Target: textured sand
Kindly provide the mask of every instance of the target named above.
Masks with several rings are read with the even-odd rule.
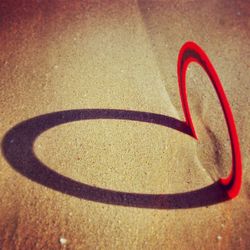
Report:
[[[249,118],[250,102],[249,73],[250,5],[248,1],[174,1],[57,1],[1,0],[0,6],[0,137],[2,146],[6,134],[11,128],[28,119],[53,112],[79,109],[115,109],[148,112],[183,120],[177,85],[176,67],[178,51],[185,41],[194,40],[207,52],[221,79],[231,105],[239,135],[243,160],[243,186],[239,197],[232,201],[209,204],[209,194],[205,203],[199,205],[199,197],[193,194],[190,205],[183,197],[174,199],[164,205],[164,194],[176,194],[201,189],[217,181],[219,177],[227,175],[231,165],[230,145],[225,122],[215,94],[207,76],[197,65],[190,65],[187,78],[190,106],[199,138],[198,142],[187,135],[169,127],[157,125],[151,115],[146,115],[151,122],[132,121],[128,119],[132,113],[127,113],[127,119],[72,120],[50,128],[37,137],[33,146],[34,154],[44,166],[73,181],[105,190],[88,192],[80,185],[77,191],[68,182],[54,183],[63,193],[46,186],[46,178],[38,176],[37,164],[30,160],[30,152],[25,155],[27,145],[23,145],[24,150],[19,152],[15,140],[7,142],[10,147],[18,150],[12,156],[15,166],[7,160],[3,148],[0,159],[0,249],[248,249],[250,244],[249,236],[250,226],[250,175]],[[18,172],[19,164],[24,165],[25,175]],[[22,138],[28,138],[30,134],[23,134]],[[97,116],[96,112],[92,110],[90,114]],[[37,177],[42,183],[34,182]]]

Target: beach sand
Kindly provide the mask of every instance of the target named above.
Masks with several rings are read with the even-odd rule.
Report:
[[[0,4],[0,135],[1,143],[0,172],[0,249],[213,249],[249,249],[250,243],[250,173],[250,137],[249,114],[250,106],[249,67],[250,45],[250,3],[246,1],[141,1],[74,1],[53,1],[3,0]],[[205,72],[197,64],[190,64],[187,76],[187,87],[191,112],[198,136],[198,141],[185,133],[183,126],[184,117],[179,96],[176,70],[178,51],[187,40],[193,40],[206,51],[219,75],[233,112],[240,141],[243,161],[243,183],[240,195],[235,200],[225,200],[223,190],[216,184],[219,178],[228,175],[231,167],[231,155],[230,142],[224,117],[215,92]]]

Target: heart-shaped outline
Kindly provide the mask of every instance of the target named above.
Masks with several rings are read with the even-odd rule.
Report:
[[[232,112],[228,101],[220,80],[213,66],[205,52],[195,43],[191,41],[187,41],[181,48],[178,56],[177,69],[179,89],[182,106],[185,117],[186,123],[190,127],[192,136],[196,139],[198,139],[193,123],[189,107],[187,98],[186,83],[186,73],[188,66],[191,62],[195,62],[199,64],[205,71],[209,77],[211,81],[216,92],[223,110],[223,111],[227,125],[230,138],[232,154],[232,168],[230,174],[227,178],[221,178],[220,181],[221,184],[226,191],[229,198],[234,198],[239,194],[242,182],[242,165],[240,148],[239,141],[235,124]]]
[[[33,181],[63,193],[88,200],[109,204],[136,207],[164,209],[170,209],[191,208],[212,205],[237,196],[240,190],[242,178],[242,168],[239,142],[231,110],[220,81],[211,63],[205,53],[199,46],[192,42],[188,42],[183,45],[180,51],[178,59],[178,77],[180,94],[186,121],[183,122],[167,116],[144,112],[110,109],[68,110],[45,114],[29,119],[18,124],[9,130],[5,135],[1,144],[1,150],[6,159],[15,170]],[[36,157],[33,146],[36,139],[41,133],[51,128],[65,123],[82,120],[97,119],[111,119],[128,120],[152,123],[172,128],[198,139],[194,128],[189,109],[186,92],[186,80],[185,80],[187,68],[190,62],[196,62],[200,64],[210,77],[222,105],[228,128],[231,142],[233,165],[231,173],[228,178],[222,179],[204,188],[182,193],[170,194],[150,194],[130,193],[100,188],[81,183],[59,174],[44,164]],[[219,182],[226,192],[220,192],[217,187]]]

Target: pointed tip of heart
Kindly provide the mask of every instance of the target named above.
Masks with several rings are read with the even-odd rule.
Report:
[[[228,199],[233,199],[237,197],[239,195],[240,191],[241,183],[241,179],[237,179],[239,180],[233,182],[233,179],[231,179],[231,175],[227,178],[221,178],[219,181],[222,187],[224,188],[227,195]]]

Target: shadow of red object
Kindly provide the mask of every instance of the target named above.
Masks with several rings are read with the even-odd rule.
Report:
[[[180,95],[182,103],[183,110],[187,124],[190,128],[193,137],[197,139],[197,137],[190,113],[187,97],[186,88],[186,73],[188,65],[192,62],[198,63],[205,71],[208,75],[213,85],[218,97],[222,107],[226,121],[230,138],[231,143],[232,155],[232,169],[230,174],[227,178],[219,179],[222,186],[226,191],[229,198],[234,198],[239,194],[241,186],[242,180],[242,166],[240,148],[238,137],[234,120],[230,106],[226,96],[219,78],[215,70],[208,57],[205,53],[198,45],[193,42],[186,42],[182,47],[179,53],[178,60],[178,79]]]
[[[48,167],[38,159],[33,149],[34,142],[39,136],[42,133],[53,127],[63,124],[76,121],[104,119],[109,119],[128,120],[140,122],[145,122],[170,128],[191,136],[190,129],[187,124],[174,118],[163,115],[151,113],[128,110],[102,109],[83,109],[81,110],[68,110],[41,115],[22,122],[18,124],[7,132],[2,141],[2,152],[6,159],[14,169],[24,176],[35,182],[59,192],[82,199],[108,204],[132,207],[136,207],[156,209],[182,209],[199,207],[213,205],[228,200],[228,198],[217,182],[203,188],[187,192],[171,194],[158,194],[136,193],[122,192],[93,186],[76,181],[68,177],[62,175],[53,170],[53,166]]]

